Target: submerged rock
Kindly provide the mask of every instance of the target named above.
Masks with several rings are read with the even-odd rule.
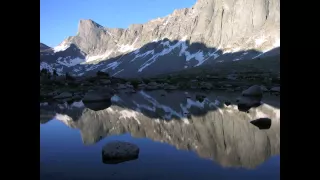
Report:
[[[139,147],[134,144],[127,142],[118,141],[114,141],[105,145],[102,150],[102,155],[103,163],[110,164],[114,164],[121,163],[127,161],[133,160],[138,158],[139,154]]]

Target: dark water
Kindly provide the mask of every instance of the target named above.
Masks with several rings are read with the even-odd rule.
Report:
[[[160,92],[144,92],[133,95],[123,93],[114,97],[112,106],[100,111],[94,111],[83,107],[79,108],[68,106],[43,106],[40,116],[40,173],[40,179],[57,179],[61,180],[68,179],[88,179],[92,180],[101,179],[164,180],[197,179],[201,180],[222,179],[280,179],[280,121],[279,114],[280,110],[277,106],[277,100],[273,100],[254,109],[248,113],[236,111],[236,105],[224,106],[221,99],[228,98],[232,101],[235,94],[207,94],[207,99],[202,104],[194,99],[195,94],[189,92],[191,99],[187,100],[184,92],[175,92],[164,94]],[[102,147],[108,142],[115,140],[127,141],[136,144],[140,149],[139,159],[114,165],[103,164],[101,155]],[[272,118],[272,124],[269,130],[261,130],[253,125],[248,121],[263,117]],[[262,101],[267,102],[267,98]]]

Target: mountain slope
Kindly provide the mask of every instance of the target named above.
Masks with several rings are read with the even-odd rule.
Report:
[[[42,51],[52,48],[42,43],[40,43],[40,51]]]
[[[135,24],[131,25],[126,29],[104,27],[91,20],[80,20],[77,34],[66,39],[58,46],[52,49],[52,53],[41,55],[41,61],[40,68],[46,67],[50,69],[55,68],[60,73],[70,72],[76,75],[81,75],[93,73],[99,70],[108,72],[112,75],[123,77],[148,76],[182,70],[207,64],[214,64],[218,62],[235,61],[250,59],[261,58],[272,55],[279,55],[280,50],[269,52],[275,48],[280,47],[280,0],[198,0],[194,6],[190,8],[176,10],[171,14],[165,17],[152,20],[144,24]]]

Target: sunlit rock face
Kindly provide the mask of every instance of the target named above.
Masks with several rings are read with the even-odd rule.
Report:
[[[123,77],[148,76],[182,70],[218,62],[223,62],[262,58],[273,55],[280,55],[280,0],[198,0],[193,7],[175,10],[172,14],[152,20],[143,24],[133,24],[125,29],[104,27],[90,19],[83,19],[79,21],[77,35],[66,38],[59,46],[51,48],[41,43],[40,48],[40,57],[41,61],[40,68],[56,69],[60,73],[68,72],[80,76],[93,73],[99,70],[107,72],[115,76]]]

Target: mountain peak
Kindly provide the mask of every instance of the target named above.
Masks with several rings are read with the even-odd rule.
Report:
[[[104,27],[94,21],[90,19],[81,19],[79,23],[79,29],[82,28],[101,28]]]
[[[94,30],[95,29],[103,28],[104,27],[94,21],[90,19],[81,19],[79,22],[78,29],[78,33],[81,34],[86,34]]]

